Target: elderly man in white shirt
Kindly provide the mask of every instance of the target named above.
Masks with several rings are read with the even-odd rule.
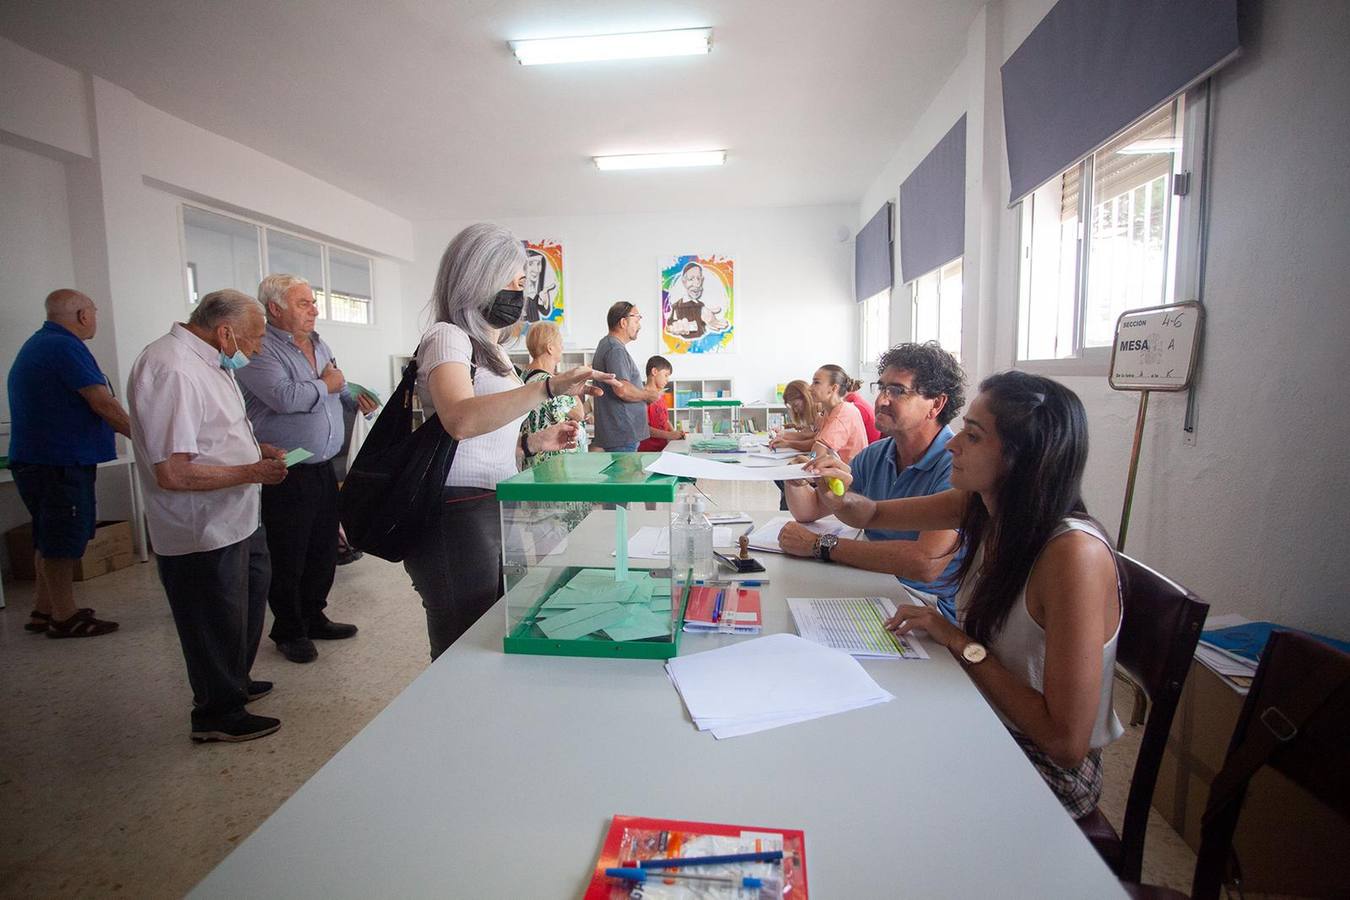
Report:
[[[194,741],[245,741],[265,736],[279,729],[279,719],[250,714],[244,705],[270,692],[271,682],[249,680],[260,639],[270,578],[270,561],[260,517],[259,484],[277,484],[287,476],[283,450],[256,442],[233,373],[259,351],[265,325],[262,307],[254,298],[234,290],[220,290],[202,297],[186,325],[174,323],[169,333],[148,345],[132,366],[128,388],[132,438],[144,488],[147,519],[161,577],[179,635],[194,696],[190,735]]]

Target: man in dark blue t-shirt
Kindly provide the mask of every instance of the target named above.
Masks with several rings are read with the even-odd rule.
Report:
[[[8,391],[12,423],[10,454],[13,477],[32,519],[37,585],[35,608],[24,629],[57,638],[98,636],[116,630],[118,623],[96,619],[92,609],[76,609],[73,592],[74,567],[94,533],[96,520],[94,484],[97,464],[116,457],[114,431],[129,436],[129,419],[85,343],[97,333],[97,309],[90,297],[70,289],[56,290],[45,299],[47,321],[21,348],[8,374]]]
[[[858,453],[849,463],[854,478],[851,490],[876,501],[930,495],[950,488],[951,457],[944,448],[954,435],[948,426],[964,406],[964,374],[957,360],[934,342],[923,344],[901,344],[885,352],[878,363],[879,380],[874,383],[876,424],[884,437]],[[961,560],[952,554],[959,534],[955,531],[899,532],[868,528],[865,541],[841,539],[832,547],[821,548],[820,539],[803,525],[827,515],[810,482],[789,482],[784,491],[795,521],[785,525],[778,539],[784,552],[873,571],[888,572],[910,587],[936,595],[944,615],[954,621],[956,585],[950,580]]]

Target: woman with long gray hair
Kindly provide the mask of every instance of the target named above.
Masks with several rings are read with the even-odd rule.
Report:
[[[446,483],[440,515],[405,558],[404,565],[425,607],[432,659],[436,658],[502,596],[499,512],[495,484],[519,472],[523,460],[540,452],[568,449],[576,445],[577,423],[571,419],[532,433],[522,433],[521,422],[529,412],[553,397],[601,394],[590,380],[612,383],[614,376],[582,366],[527,384],[520,382],[503,348],[522,315],[526,257],[521,242],[506,228],[480,222],[456,234],[443,254],[430,303],[434,321],[424,334],[417,350],[417,394],[424,410],[434,411],[445,430],[459,442]]]

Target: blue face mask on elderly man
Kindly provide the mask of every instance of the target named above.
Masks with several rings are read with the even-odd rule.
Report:
[[[230,356],[226,356],[223,351],[219,351],[219,363],[221,368],[227,370],[235,370],[243,368],[249,364],[249,358],[239,349],[236,337],[231,329],[230,336],[235,344],[235,352]]]

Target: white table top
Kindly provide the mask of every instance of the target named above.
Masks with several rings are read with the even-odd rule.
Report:
[[[804,830],[809,884],[814,897],[1123,897],[1120,887],[954,660],[930,643],[931,661],[864,661],[865,669],[897,698],[889,703],[720,742],[694,729],[660,661],[507,655],[500,648],[505,624],[500,602],[315,775],[195,889],[192,896],[577,898],[585,888],[613,813]],[[771,583],[763,589],[765,633],[793,630],[784,597],[898,594],[889,576],[762,553]],[[573,535],[568,563],[611,566],[612,530],[594,516]],[[682,655],[749,638],[685,634]],[[662,513],[633,509],[631,526],[665,521]]]

